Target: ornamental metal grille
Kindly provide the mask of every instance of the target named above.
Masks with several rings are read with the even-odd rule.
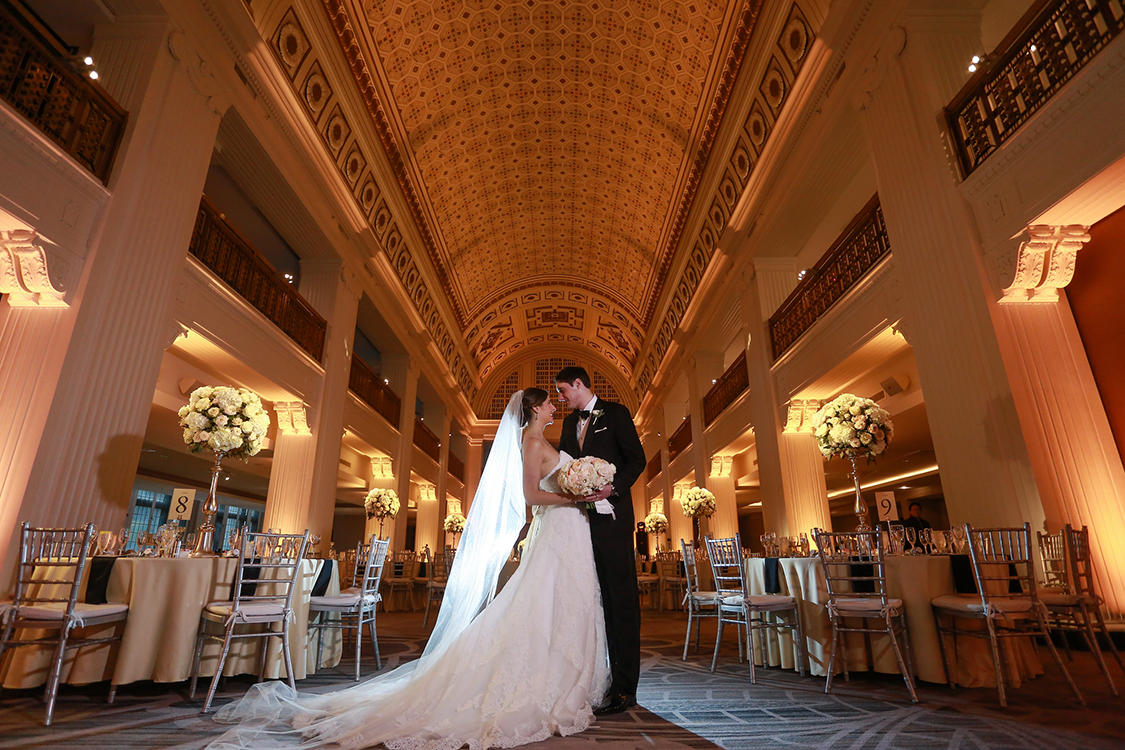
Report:
[[[495,392],[490,403],[486,418],[491,419],[498,420],[502,418],[508,403],[513,393],[519,389],[519,375],[518,371],[514,371],[502,381]]]
[[[1036,5],[997,48],[994,61],[979,70],[946,109],[946,115],[963,173],[967,177],[1107,45],[1125,29],[1125,11],[1120,0],[1054,0]]]
[[[882,260],[891,250],[877,194],[853,220],[836,241],[770,319],[769,326],[775,360],[783,353],[858,282]]]

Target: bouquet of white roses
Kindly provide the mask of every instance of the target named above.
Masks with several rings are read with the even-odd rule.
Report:
[[[466,520],[465,516],[459,513],[450,513],[444,520],[443,527],[446,532],[457,534],[463,532],[465,526]]]
[[[183,437],[191,452],[198,453],[206,448],[218,454],[247,459],[261,451],[262,441],[270,425],[269,415],[263,408],[259,396],[244,388],[203,386],[194,390],[190,396],[188,404],[179,410],[180,424],[184,431]]]
[[[367,517],[383,519],[397,515],[400,508],[400,502],[396,493],[393,489],[374,488],[367,493],[364,502]]]
[[[651,512],[644,518],[644,524],[646,532],[653,534],[663,534],[669,527],[669,523],[668,519],[663,513],[655,512]]]
[[[616,472],[616,468],[612,463],[593,456],[588,456],[572,460],[561,467],[557,473],[557,480],[560,487],[567,493],[578,496],[587,496],[604,487],[612,481]]]
[[[893,436],[893,426],[889,412],[877,405],[874,401],[849,394],[843,394],[823,406],[813,417],[814,434],[821,452],[827,459],[834,456],[845,457],[852,453],[864,454],[870,462],[883,453]]]
[[[715,495],[705,488],[693,487],[685,492],[680,500],[683,514],[688,517],[698,517],[702,516],[709,517],[716,511]]]

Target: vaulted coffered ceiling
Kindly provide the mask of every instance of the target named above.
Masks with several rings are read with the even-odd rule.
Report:
[[[504,372],[503,360],[539,347],[547,354],[592,352],[615,368],[638,396],[649,386],[807,53],[811,31],[796,1],[773,0],[305,0],[258,17],[286,74],[457,381],[469,396]],[[763,7],[770,8],[770,30],[755,77],[762,76],[731,124],[723,119]],[[364,131],[376,134],[395,184],[380,172]],[[360,123],[340,100],[356,94],[371,123]],[[721,154],[711,154],[721,127],[727,134]],[[342,69],[351,81],[332,80]]]

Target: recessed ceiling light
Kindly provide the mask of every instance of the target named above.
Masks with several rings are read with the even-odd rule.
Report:
[[[905,486],[901,486],[899,489],[905,490],[910,488],[909,486],[903,485]]]

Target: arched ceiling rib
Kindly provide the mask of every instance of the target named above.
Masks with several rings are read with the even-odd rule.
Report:
[[[719,77],[723,76],[735,25],[756,0],[599,0],[584,2],[484,0],[324,0],[332,8],[345,10],[358,39],[362,60],[348,56],[359,81],[373,80],[397,148],[424,210],[416,214],[436,240],[430,254],[464,326],[462,332],[483,378],[519,343],[566,342],[596,349],[629,378],[644,336],[643,324],[661,287],[673,233],[684,206],[686,178],[697,158]]]

